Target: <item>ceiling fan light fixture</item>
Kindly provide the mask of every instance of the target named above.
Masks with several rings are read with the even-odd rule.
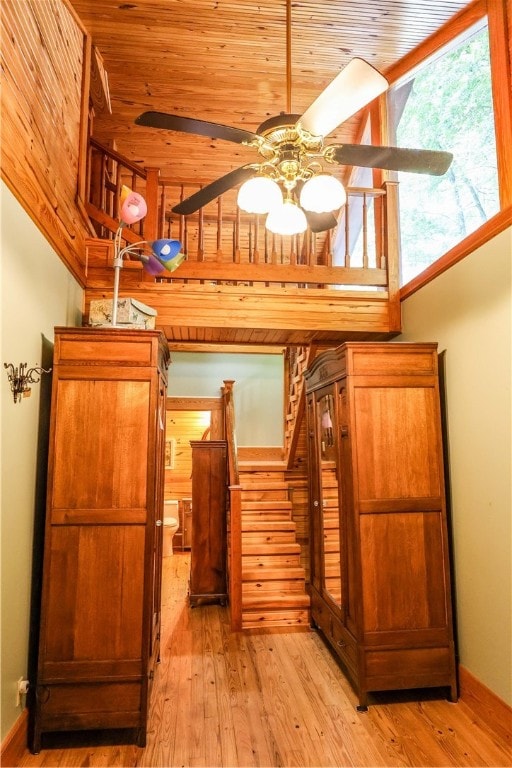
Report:
[[[273,233],[285,236],[303,233],[307,228],[307,220],[303,211],[291,200],[287,199],[281,204],[272,209],[269,213],[266,220],[266,228]]]
[[[278,184],[273,180],[265,176],[254,176],[243,183],[238,192],[237,204],[243,210],[250,213],[259,214],[269,213],[274,208],[282,204],[283,200],[281,190]]]
[[[301,190],[300,199],[300,203],[302,207],[309,211],[317,213],[327,213],[339,209],[346,201],[346,193],[344,188],[340,181],[331,175],[325,174],[320,174],[313,177],[306,182]]]

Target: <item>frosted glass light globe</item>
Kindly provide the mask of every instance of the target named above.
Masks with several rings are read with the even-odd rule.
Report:
[[[317,213],[324,213],[333,211],[338,209],[346,202],[346,193],[344,188],[340,181],[334,177],[327,174],[320,174],[306,181],[301,191],[300,198],[301,206],[307,210]]]
[[[283,203],[270,211],[267,217],[266,224],[266,228],[273,233],[281,235],[292,235],[304,232],[307,228],[307,220],[303,211],[294,203],[290,200],[285,200]]]
[[[280,188],[277,183],[268,177],[260,176],[256,176],[243,183],[238,192],[237,204],[241,209],[250,213],[267,213],[274,207],[282,204],[282,193]]]

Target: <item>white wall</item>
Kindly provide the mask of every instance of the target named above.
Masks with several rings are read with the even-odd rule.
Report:
[[[178,353],[172,353],[169,374],[168,395],[179,397],[218,397],[224,380],[234,380],[234,396],[237,445],[242,446],[282,446],[284,439],[283,429],[284,425],[284,357],[279,354]]]
[[[457,264],[405,301],[403,305],[403,334],[399,340],[439,342],[439,351],[446,350],[446,381],[449,463],[450,467],[456,592],[460,661],[474,676],[506,702],[512,705],[512,592],[511,552],[512,546],[511,461],[511,284],[512,232],[510,228]]]
[[[30,597],[35,499],[40,384],[33,385],[31,396],[14,405],[3,362],[10,362],[17,366],[26,361],[30,367],[41,364],[42,334],[53,343],[53,326],[81,324],[83,292],[6,186],[0,186],[1,220],[1,386],[1,632],[1,737],[2,741],[22,711],[15,706],[16,680],[27,675]]]

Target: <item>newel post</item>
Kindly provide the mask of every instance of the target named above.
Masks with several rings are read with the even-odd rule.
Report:
[[[228,449],[228,469],[229,503],[227,533],[228,590],[231,624],[231,631],[240,631],[242,627],[242,563],[241,540],[241,488],[239,483],[234,415],[233,388],[234,380],[224,380],[223,392],[226,438]]]
[[[160,170],[157,168],[150,167],[145,169],[146,177],[145,199],[147,206],[147,213],[144,222],[144,239],[148,241],[154,241],[160,237],[159,228],[159,200],[160,196],[159,181]],[[154,282],[156,279],[145,270],[142,270],[142,280],[145,282]]]

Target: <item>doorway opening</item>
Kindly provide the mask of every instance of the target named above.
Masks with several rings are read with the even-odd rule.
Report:
[[[224,437],[222,398],[178,397],[168,397],[166,403],[166,450],[164,502],[168,508],[177,509],[179,526],[173,538],[173,552],[190,552],[193,520],[192,503],[192,453],[190,441],[201,440],[218,440]]]

